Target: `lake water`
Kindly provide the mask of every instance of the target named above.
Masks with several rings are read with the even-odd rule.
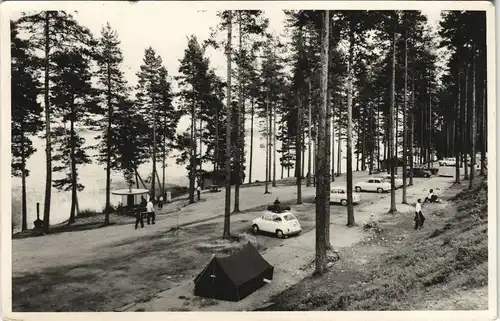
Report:
[[[45,185],[45,141],[40,138],[36,137],[32,140],[37,151],[27,160],[27,167],[30,171],[30,175],[27,179],[27,204],[28,224],[30,228],[36,217],[36,202],[40,203],[40,215],[43,216],[43,209]],[[104,209],[106,176],[105,165],[94,163],[78,167],[79,176],[85,189],[78,193],[78,198],[80,209],[100,210]],[[51,214],[51,224],[61,223],[69,218],[71,199],[71,192],[61,192],[52,187]],[[255,132],[252,175],[252,180],[258,180],[263,181],[265,177],[265,150],[259,147],[266,142],[261,135]],[[166,175],[166,183],[188,186],[187,172],[184,165],[177,165],[173,156],[167,160]],[[11,181],[12,195],[12,211],[13,225],[17,231],[20,225],[21,213],[21,179],[13,177]],[[122,173],[112,172],[112,189],[126,188]],[[91,132],[85,132],[81,134],[86,140],[86,144],[91,145],[98,144],[94,138],[96,134]],[[140,166],[139,173],[143,179],[149,176],[151,169],[151,163]],[[246,179],[248,179],[250,135],[246,136],[247,156]],[[117,196],[111,195],[112,204],[116,205],[121,199]],[[281,175],[281,166],[275,171],[278,179]],[[345,159],[343,159],[342,170],[346,170]],[[213,169],[211,164],[204,164],[205,168]],[[161,163],[157,168],[161,179]],[[53,173],[54,179],[62,175],[59,173]],[[307,151],[306,153],[305,165],[307,171]],[[279,154],[277,154],[277,162],[279,165]],[[291,170],[291,175],[295,172]],[[343,147],[344,152],[345,156],[345,147]]]

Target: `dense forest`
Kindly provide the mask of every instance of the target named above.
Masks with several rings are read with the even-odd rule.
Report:
[[[190,34],[179,68],[179,77],[171,78],[154,46],[145,49],[137,84],[131,85],[124,76],[120,37],[110,24],[103,25],[101,34],[94,35],[70,13],[62,11],[44,11],[26,14],[11,23],[12,87],[12,175],[22,179],[22,230],[27,228],[25,179],[30,173],[25,161],[35,152],[30,137],[42,134],[46,144],[46,179],[43,218],[45,233],[49,232],[52,189],[71,191],[72,204],[68,223],[74,223],[78,209],[78,193],[85,188],[79,180],[79,167],[90,162],[103,164],[107,178],[106,196],[102,203],[106,213],[113,211],[110,201],[110,171],[121,172],[130,187],[139,186],[137,167],[151,159],[151,198],[165,192],[165,159],[173,157],[189,171],[189,202],[195,202],[195,189],[203,172],[225,179],[226,199],[224,237],[230,238],[230,213],[239,211],[240,185],[252,181],[253,151],[262,147],[245,144],[244,137],[259,132],[265,136],[266,171],[265,190],[281,176],[296,176],[298,205],[302,202],[301,185],[317,184],[317,229],[318,263],[324,260],[324,249],[328,248],[329,185],[341,172],[341,152],[333,160],[334,150],[340,150],[340,141],[346,141],[348,205],[347,225],[356,224],[352,204],[352,171],[357,170],[384,170],[392,174],[391,211],[396,211],[394,176],[402,165],[403,191],[413,183],[404,170],[418,164],[430,164],[435,158],[456,157],[456,183],[474,180],[476,162],[480,162],[480,175],[485,175],[487,130],[486,14],[480,11],[443,11],[438,31],[431,28],[425,15],[418,11],[285,11],[285,33],[278,36],[270,32],[266,12],[258,10],[218,11],[219,24],[213,28],[211,38],[202,40]],[[206,52],[208,48],[222,51],[228,60],[226,78],[218,77]],[[94,158],[78,132],[82,126],[93,129],[101,140]],[[190,117],[190,128],[181,134],[175,132],[182,116]],[[245,178],[246,153],[250,150],[248,174]],[[65,173],[62,179],[52,179],[52,172]],[[459,168],[471,168],[461,177]],[[316,264],[319,274],[326,264]],[[311,160],[304,169],[305,157]],[[404,191],[401,202],[407,203]],[[110,223],[106,214],[105,225]]]

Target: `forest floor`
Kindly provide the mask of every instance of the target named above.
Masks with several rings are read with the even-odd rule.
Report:
[[[307,278],[311,273],[310,262],[314,254],[314,236],[315,212],[312,198],[316,188],[304,187],[304,205],[294,205],[296,185],[284,182],[271,190],[272,194],[264,195],[262,186],[250,186],[242,189],[240,207],[242,213],[231,215],[231,230],[234,237],[233,241],[222,241],[224,192],[202,194],[202,201],[185,207],[181,200],[168,205],[180,209],[173,214],[168,207],[159,212],[157,223],[135,231],[132,224],[91,230],[56,234],[43,237],[13,240],[13,311],[141,311],[206,310],[254,310],[275,301],[273,308],[287,307],[288,298],[291,305],[294,291],[313,279]],[[342,258],[332,269],[340,267],[369,238],[374,246],[365,246],[366,256],[381,252],[384,246],[374,245],[376,238],[362,227],[362,222],[368,221],[373,213],[380,226],[388,225],[379,236],[387,239],[398,231],[409,237],[424,238],[425,233],[440,228],[441,220],[452,212],[450,203],[424,206],[424,213],[433,211],[432,206],[442,206],[443,217],[427,214],[426,229],[419,231],[412,230],[413,210],[409,205],[398,205],[398,215],[386,215],[390,198],[389,194],[363,193],[363,202],[354,209],[359,226],[346,228],[346,207],[331,205],[331,242]],[[197,298],[192,295],[193,279],[211,259],[212,255],[229,255],[251,241],[266,259],[276,268],[272,283],[237,303],[233,303]],[[303,234],[282,240],[266,235],[251,235],[250,222],[276,198],[291,205],[303,228]],[[457,193],[457,187],[449,188],[453,179],[435,176],[429,179],[415,179],[415,186],[408,188],[408,200],[412,205],[418,197],[424,198],[430,188],[438,189],[443,196],[448,192]],[[392,246],[405,249],[406,243],[391,242]],[[368,173],[355,173],[355,180],[363,179]],[[401,189],[395,194],[401,200]],[[285,290],[284,294],[271,299]],[[450,308],[447,303],[442,308]],[[453,168],[442,168],[446,171]]]

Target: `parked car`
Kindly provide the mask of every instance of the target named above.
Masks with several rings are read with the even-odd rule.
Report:
[[[407,176],[410,177],[410,176],[415,177],[420,177],[429,178],[431,175],[432,174],[428,171],[427,171],[420,167],[414,167],[413,169],[409,169],[407,172]]]
[[[347,189],[343,187],[332,187],[331,190],[330,199],[330,203],[339,203],[343,205],[343,206],[347,206]],[[352,194],[353,200],[353,204],[357,204],[360,203],[361,199],[361,195],[358,193],[354,193]]]
[[[446,158],[444,159],[439,161],[439,165],[442,166],[456,166],[456,159],[454,158]]]
[[[428,165],[420,165],[413,168],[418,168],[426,172],[427,172],[432,175],[436,175],[438,173],[439,169],[440,168],[433,168],[435,167],[429,168],[426,166]]]
[[[403,186],[403,179],[398,176],[399,175],[394,175],[395,179],[395,188],[398,188]],[[375,178],[380,178],[385,180],[386,181],[390,184],[391,182],[391,176],[390,174],[386,174],[381,176],[379,176]]]
[[[365,181],[357,183],[355,186],[355,191],[359,193],[359,192],[364,191],[375,191],[379,193],[382,193],[391,190],[391,184],[383,179],[381,178],[372,178]]]
[[[298,220],[290,211],[286,211],[282,213],[274,213],[267,211],[261,216],[257,218],[252,221],[252,229],[254,234],[258,234],[259,232],[263,232],[275,234],[279,238],[283,238],[286,236],[298,234],[301,232],[301,226]]]

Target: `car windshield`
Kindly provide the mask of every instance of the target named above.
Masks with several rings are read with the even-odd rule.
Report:
[[[295,216],[291,214],[286,214],[284,217],[285,220],[288,221],[296,220]]]

